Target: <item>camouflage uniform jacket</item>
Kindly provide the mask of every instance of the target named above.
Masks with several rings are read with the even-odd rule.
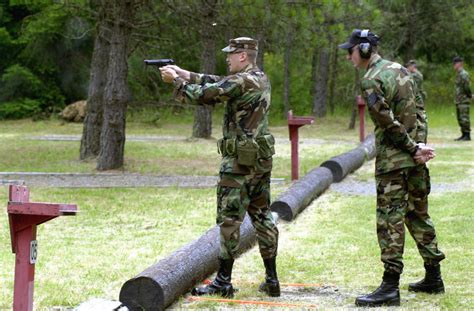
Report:
[[[371,58],[365,75],[361,82],[363,95],[367,103],[369,113],[375,125],[376,147],[376,175],[383,174],[398,169],[416,166],[412,156],[417,150],[415,139],[416,133],[416,108],[414,90],[414,83],[407,70],[399,64],[382,59],[379,55],[374,54]]]
[[[225,103],[225,108],[223,124],[223,139],[218,141],[218,147],[223,157],[221,164],[220,172],[240,174],[263,173],[271,171],[272,163],[272,156],[274,152],[274,137],[268,132],[268,114],[271,97],[271,85],[266,75],[257,66],[249,65],[241,71],[232,75],[223,77],[196,73],[191,73],[189,82],[177,77],[174,82],[176,90],[175,96],[180,101],[191,104],[204,105],[214,105],[218,103]],[[258,158],[254,165],[247,166],[237,163],[235,151],[243,140],[258,145]]]
[[[423,103],[427,96],[426,93],[423,88],[423,76],[421,72],[417,70],[416,70],[410,74],[415,83],[416,90],[415,93],[417,103],[420,102],[420,97]]]
[[[472,93],[470,87],[470,81],[468,72],[463,69],[458,72],[455,82],[456,100],[456,104],[468,104],[470,100],[472,97]]]
[[[410,76],[411,76],[414,82],[414,90],[416,103],[417,117],[417,132],[415,142],[421,142],[426,143],[427,137],[427,115],[425,109],[425,105],[426,93],[423,89],[423,76],[421,72],[417,70],[413,71],[415,72],[410,72]]]

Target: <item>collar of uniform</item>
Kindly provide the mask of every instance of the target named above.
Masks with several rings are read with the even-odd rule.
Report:
[[[243,68],[241,72],[248,72],[250,71],[259,68],[255,65],[250,63],[251,64],[249,64],[244,68]]]
[[[370,59],[369,62],[367,69],[369,69],[377,64],[382,59],[380,55],[378,54],[373,54]]]

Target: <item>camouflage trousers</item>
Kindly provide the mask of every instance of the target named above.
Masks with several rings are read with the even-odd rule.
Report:
[[[417,109],[417,119],[416,124],[417,128],[416,135],[416,142],[419,143],[421,142],[426,144],[427,140],[428,132],[428,120],[426,112],[424,109]]]
[[[470,118],[469,103],[458,103],[460,104],[456,104],[457,120],[462,132],[465,133],[470,133]]]
[[[381,259],[384,264],[385,270],[399,273],[403,272],[403,257],[405,238],[405,225],[415,241],[419,252],[425,263],[433,264],[442,260],[446,257],[438,248],[434,225],[428,213],[428,195],[430,191],[430,180],[428,168],[424,164],[413,167],[405,168],[376,176],[377,196],[377,232],[378,240],[381,251]]]
[[[277,255],[278,237],[279,233],[277,227],[270,210],[270,172],[262,174],[242,175],[227,173],[221,173],[220,180],[217,189],[217,217],[216,221],[220,228],[220,257],[224,259],[231,259],[236,257],[238,249],[240,237],[240,227],[247,211],[255,229],[261,255],[265,259],[271,258]]]

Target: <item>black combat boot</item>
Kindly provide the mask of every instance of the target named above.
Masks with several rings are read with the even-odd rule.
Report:
[[[195,296],[208,295],[219,295],[226,298],[232,298],[234,294],[234,289],[231,283],[231,278],[232,270],[234,259],[223,259],[219,258],[219,269],[215,278],[212,283],[203,287],[195,288],[190,293]]]
[[[470,136],[470,132],[466,132],[462,135],[464,136],[459,140],[462,141],[469,141],[471,140]]]
[[[433,265],[429,265],[425,263],[424,268],[425,266],[425,277],[421,281],[414,283],[410,283],[408,289],[409,291],[418,292],[422,292],[434,294],[443,293],[445,292],[444,285],[443,281],[441,277],[440,266],[439,264]]]
[[[268,259],[263,259],[266,272],[265,281],[261,283],[259,287],[259,291],[267,294],[272,297],[280,297],[280,285],[277,277],[276,264],[276,256]]]
[[[357,306],[370,307],[383,306],[381,305],[390,306],[400,306],[400,301],[399,282],[400,274],[392,272],[385,271],[383,276],[383,280],[380,286],[373,292],[369,294],[362,296],[356,298],[355,305]]]
[[[458,141],[464,140],[463,139],[465,136],[465,134],[466,133],[462,132],[462,135],[459,137],[453,140]]]

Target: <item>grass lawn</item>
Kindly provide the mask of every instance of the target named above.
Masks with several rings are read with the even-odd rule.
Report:
[[[40,226],[38,232],[39,256],[36,268],[35,306],[39,311],[56,307],[74,307],[86,300],[96,297],[117,300],[121,284],[153,263],[193,240],[215,224],[215,189],[144,188],[78,189],[57,189],[32,187],[30,200],[72,203],[78,204],[81,213],[74,217],[61,217]],[[339,307],[350,308],[356,296],[373,290],[380,282],[382,272],[375,232],[375,195],[350,195],[330,189],[305,210],[294,222],[279,224],[281,234],[278,262],[280,281],[287,283],[318,283],[324,286],[301,288],[283,286],[283,296],[271,299],[255,292],[263,276],[263,267],[257,249],[253,248],[235,262],[234,283],[240,290],[235,299],[259,300],[317,306],[323,308]],[[420,278],[423,272],[422,261],[411,238],[406,239],[405,270],[401,282],[403,307],[410,309],[470,309],[474,304],[473,290],[474,238],[472,233],[474,190],[470,182],[474,175],[474,143],[453,143],[452,138],[459,136],[454,117],[447,107],[430,114],[430,140],[437,150],[437,158],[429,164],[433,183],[441,189],[430,196],[430,213],[436,225],[440,247],[448,255],[442,266],[447,294],[434,296],[408,293],[406,284]],[[95,163],[78,161],[79,142],[48,142],[28,139],[29,137],[50,134],[80,135],[83,126],[52,121],[22,121],[0,121],[0,171],[95,172]],[[216,175],[219,160],[215,150],[215,140],[188,141],[184,138],[191,134],[191,125],[178,122],[163,123],[158,127],[148,124],[130,122],[127,126],[127,135],[163,135],[184,137],[172,142],[126,142],[126,171],[154,174]],[[346,130],[347,118],[331,117],[300,129],[302,139],[313,139],[313,143],[300,144],[300,175],[319,165],[324,160],[354,147],[358,138],[358,132]],[[7,214],[3,212],[0,217],[0,309],[10,309],[12,299],[14,256],[11,252]],[[272,130],[278,139],[274,176],[290,180],[288,130],[281,121]],[[190,302],[182,297],[173,308],[233,308],[241,306],[219,304],[214,302]],[[373,181],[373,160],[352,176],[362,182]],[[0,202],[7,203],[7,186],[0,186]],[[274,197],[286,188],[287,184],[272,188]],[[454,190],[443,190],[442,185],[456,185]],[[219,138],[219,127],[215,125],[214,135]],[[246,306],[253,309],[264,306]],[[368,121],[367,130],[372,130]]]

